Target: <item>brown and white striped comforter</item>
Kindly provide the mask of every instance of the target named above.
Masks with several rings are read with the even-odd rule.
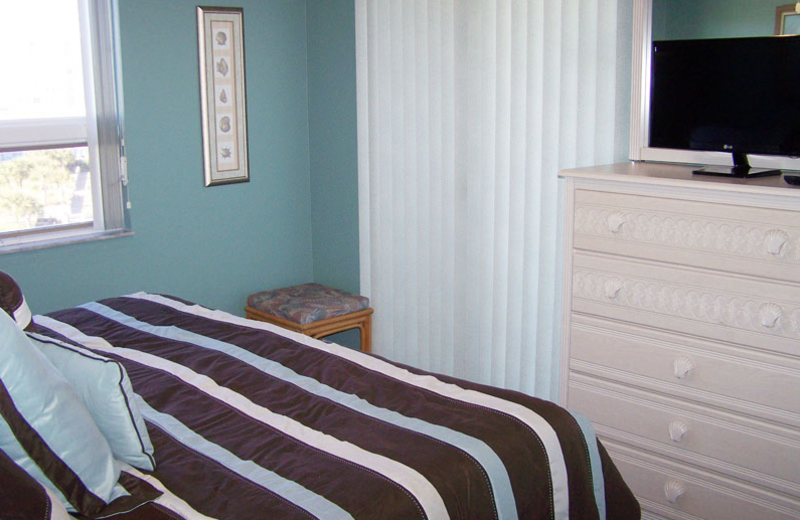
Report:
[[[638,518],[640,509],[601,446],[573,415],[552,403],[516,393],[402,367],[375,356],[315,340],[263,323],[246,320],[170,297],[139,293],[35,317],[35,322],[45,334],[80,344],[123,363],[129,375],[155,449],[157,469],[149,474],[128,468],[165,493],[155,502],[128,514],[123,518],[252,519],[610,519]]]

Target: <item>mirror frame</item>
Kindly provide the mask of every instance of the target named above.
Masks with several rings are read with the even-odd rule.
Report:
[[[634,161],[671,162],[674,163],[732,165],[732,154],[719,152],[700,152],[648,147],[650,80],[653,0],[633,0],[633,18],[631,86],[630,135],[629,158]],[[800,170],[800,158],[794,159],[781,156],[748,155],[751,166]]]

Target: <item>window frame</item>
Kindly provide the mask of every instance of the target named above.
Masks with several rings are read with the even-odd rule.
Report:
[[[116,0],[77,0],[79,5],[86,116],[4,122],[0,128],[0,151],[5,152],[60,148],[74,146],[88,146],[92,181],[93,221],[52,226],[45,229],[27,229],[0,233],[0,254],[126,235],[130,234],[127,195],[127,164],[124,145],[122,87],[119,48],[119,30]]]

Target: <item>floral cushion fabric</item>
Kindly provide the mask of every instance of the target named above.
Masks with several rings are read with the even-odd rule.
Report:
[[[280,289],[264,291],[250,295],[248,299],[249,306],[272,315],[300,324],[306,324],[359,311],[369,307],[369,299],[363,296],[357,295],[315,283],[309,283]]]

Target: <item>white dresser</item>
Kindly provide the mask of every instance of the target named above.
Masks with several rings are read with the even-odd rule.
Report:
[[[776,177],[744,181],[692,175],[689,167],[625,162],[624,164],[561,171],[567,182],[566,252],[563,335],[560,402],[588,416],[642,506],[644,519],[760,520],[800,518],[800,191]]]

